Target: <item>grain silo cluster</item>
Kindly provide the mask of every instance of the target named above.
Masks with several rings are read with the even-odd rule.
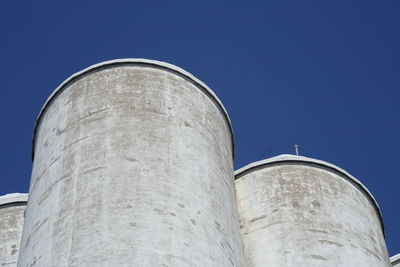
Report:
[[[26,195],[13,194],[0,197],[0,266],[125,266],[174,267],[195,266],[236,267],[343,266],[384,267],[395,266],[399,258],[389,258],[385,242],[383,222],[379,207],[371,194],[357,179],[338,167],[322,161],[298,156],[283,155],[251,164],[235,172],[233,168],[234,147],[232,126],[224,106],[214,93],[202,82],[184,70],[163,62],[141,59],[123,59],[101,63],[90,67],[72,76],[59,86],[46,102],[38,117],[34,131],[32,156],[33,163],[29,197],[25,211]]]

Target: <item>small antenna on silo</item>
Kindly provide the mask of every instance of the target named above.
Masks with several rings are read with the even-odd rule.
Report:
[[[298,152],[299,145],[297,144],[294,145],[296,156],[299,156],[299,150]]]

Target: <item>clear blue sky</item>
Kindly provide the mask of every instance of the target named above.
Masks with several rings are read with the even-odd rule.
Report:
[[[235,132],[236,146],[236,168],[254,161],[284,153],[293,153],[293,145],[299,142],[301,154],[331,162],[345,169],[364,183],[374,195],[381,207],[387,231],[387,240],[391,255],[400,252],[400,199],[399,195],[400,177],[399,171],[400,139],[400,0],[377,1],[361,0],[312,1],[308,0],[253,1],[187,1],[153,0],[105,1],[14,1],[1,1],[0,8],[1,56],[0,75],[0,104],[2,150],[0,164],[1,174],[0,195],[12,192],[27,192],[29,184],[31,167],[31,137],[35,119],[41,107],[54,88],[70,75],[92,64],[111,59],[127,57],[141,57],[165,61],[186,69],[210,86],[222,100],[230,115]]]

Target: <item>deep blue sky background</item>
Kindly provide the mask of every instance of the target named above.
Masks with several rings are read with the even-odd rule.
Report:
[[[12,192],[27,192],[29,184],[31,167],[31,139],[35,118],[48,96],[68,76],[92,64],[115,58],[141,57],[165,61],[184,68],[206,83],[216,92],[229,112],[235,132],[236,146],[236,169],[254,161],[284,153],[293,153],[293,145],[299,142],[301,155],[328,161],[342,167],[362,181],[374,195],[381,207],[387,231],[388,246],[391,254],[400,253],[400,217],[399,176],[400,140],[400,1],[339,0],[333,1],[308,0],[252,1],[172,1],[168,0],[92,1],[1,1],[0,3],[0,50],[1,56],[0,75],[0,109],[2,150],[0,162],[1,175],[0,195]]]

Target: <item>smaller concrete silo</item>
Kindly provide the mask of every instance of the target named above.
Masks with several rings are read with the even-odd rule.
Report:
[[[4,266],[11,267],[17,266],[17,262],[23,225],[24,219],[24,213],[26,206],[28,194],[13,193],[15,194],[8,194],[0,197],[0,266]]]
[[[383,223],[379,207],[371,194],[359,181],[345,171],[334,165],[318,160],[299,156],[287,155],[282,155],[273,158],[251,164],[235,172],[239,214],[241,221],[241,233],[246,267],[259,267],[272,266],[287,267],[291,266],[302,267],[322,266],[327,267],[340,266],[391,267],[385,242]]]
[[[390,260],[393,267],[400,267],[400,253],[396,255],[391,257]]]

